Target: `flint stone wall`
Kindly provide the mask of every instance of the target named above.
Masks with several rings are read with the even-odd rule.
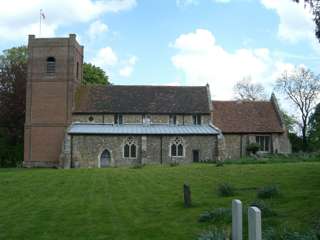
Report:
[[[101,154],[105,149],[109,150],[111,157],[111,166],[116,166],[142,164],[168,164],[172,162],[185,163],[191,163],[193,160],[193,150],[199,150],[199,161],[213,161],[217,159],[217,136],[182,136],[184,143],[184,157],[170,157],[170,146],[172,139],[177,136],[133,136],[136,142],[137,148],[137,158],[125,158],[123,155],[123,147],[126,141],[129,136],[123,135],[116,136],[90,135],[73,135],[71,142],[72,148],[71,159],[71,166],[87,168],[99,167],[99,161]]]

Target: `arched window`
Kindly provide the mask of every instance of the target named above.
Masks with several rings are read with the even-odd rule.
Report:
[[[132,158],[136,158],[136,145],[132,144],[131,147],[131,156]]]
[[[123,152],[123,156],[126,158],[136,158],[137,156],[137,147],[136,142],[134,138],[135,137],[128,137],[125,142]]]
[[[184,145],[180,144],[178,146],[178,156],[183,156],[183,146]]]
[[[184,155],[184,150],[183,139],[181,137],[177,137],[175,138],[171,141],[171,145],[170,149],[171,157],[183,157]]]
[[[76,78],[78,81],[79,77],[79,62],[77,62],[76,67]]]
[[[129,157],[130,155],[130,146],[127,144],[125,144],[124,149],[124,157]]]
[[[177,145],[173,144],[171,146],[171,156],[176,156],[176,146]]]
[[[48,57],[47,60],[47,73],[50,74],[51,74],[55,73],[56,63],[56,61],[54,57]]]

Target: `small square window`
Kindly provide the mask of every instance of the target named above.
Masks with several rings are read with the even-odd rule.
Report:
[[[170,115],[169,122],[170,124],[175,125],[177,124],[177,120],[176,122],[177,118],[176,115]]]
[[[115,114],[114,117],[114,123],[117,124],[123,124],[123,115],[121,114]]]
[[[201,115],[200,114],[196,114],[194,115],[193,116],[193,124],[196,125],[201,125]]]

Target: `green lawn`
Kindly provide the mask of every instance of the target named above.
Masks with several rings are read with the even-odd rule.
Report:
[[[198,233],[208,228],[210,224],[197,222],[200,213],[219,207],[230,207],[232,198],[239,198],[247,205],[256,198],[256,191],[250,189],[277,183],[282,194],[281,196],[267,201],[277,213],[277,217],[263,218],[263,227],[270,225],[277,226],[286,225],[299,230],[307,229],[310,223],[320,218],[320,163],[313,163],[252,164],[248,165],[227,165],[220,167],[210,164],[196,164],[173,167],[167,166],[147,166],[141,169],[121,168],[99,169],[78,169],[64,170],[42,169],[0,169],[0,239],[95,239],[195,239]],[[240,189],[235,197],[218,197],[216,190],[217,184],[227,182]],[[191,185],[193,207],[189,209],[184,209],[182,199],[182,186],[185,181]]]

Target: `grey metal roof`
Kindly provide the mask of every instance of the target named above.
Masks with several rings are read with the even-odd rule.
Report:
[[[79,135],[93,134],[112,135],[126,135],[130,134],[139,135],[215,135],[219,134],[219,130],[208,124],[206,125],[177,125],[155,124],[148,125],[136,124],[125,124],[121,125],[85,123],[74,123],[69,127],[68,133],[72,135],[76,134]]]

